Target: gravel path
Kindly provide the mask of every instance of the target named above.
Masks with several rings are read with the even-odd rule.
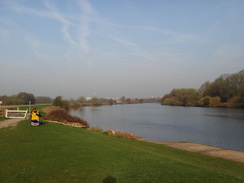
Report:
[[[24,119],[15,118],[17,119],[12,118],[14,119],[11,119],[0,121],[0,128],[5,128],[11,126],[16,126],[19,121],[23,120]]]

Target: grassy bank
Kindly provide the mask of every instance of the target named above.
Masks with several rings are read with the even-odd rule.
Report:
[[[233,162],[175,149],[152,143],[132,140],[128,140],[118,137],[113,137],[106,135],[101,132],[91,131],[87,129],[72,127],[54,123],[50,123],[37,127],[33,127],[29,126],[29,121],[21,121],[17,127],[0,129],[0,183],[13,182],[50,182],[85,182],[89,183],[108,182],[118,183],[121,182],[133,183],[140,182],[166,183],[187,182],[218,183],[244,182],[244,164]]]

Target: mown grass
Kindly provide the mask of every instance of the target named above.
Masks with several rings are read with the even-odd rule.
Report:
[[[29,121],[25,120],[20,122],[15,128],[8,128],[0,129],[0,183],[13,182],[46,182],[50,183],[63,182],[85,182],[90,183],[109,182],[118,183],[122,182],[131,183],[143,182],[148,183],[180,183],[196,183],[200,182],[205,183],[225,183],[244,182],[244,164],[220,159],[189,152],[166,147],[162,145],[132,140],[128,140],[118,137],[112,137],[100,132],[53,123],[48,123],[44,125],[36,127],[29,126]]]
[[[42,110],[45,108],[51,106],[51,104],[42,105],[38,104],[36,105],[32,105],[30,110],[32,110],[35,106],[36,108],[36,109],[40,111],[42,115],[45,115],[45,112]],[[19,108],[21,110],[29,110],[29,106],[27,105],[20,105]]]

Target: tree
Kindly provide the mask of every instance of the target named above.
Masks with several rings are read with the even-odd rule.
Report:
[[[55,106],[59,106],[63,107],[64,103],[63,105],[63,101],[62,96],[58,96],[54,99],[53,104]]]
[[[24,92],[20,92],[17,96],[17,98],[22,99],[24,103],[25,104],[29,104],[29,100],[31,103],[31,104],[35,104],[36,102],[36,100],[33,94]]]
[[[228,100],[230,100],[234,97],[236,101],[240,102],[244,102],[244,70],[241,71],[230,75],[228,74],[222,75],[213,82],[211,83],[210,84],[206,90],[205,95],[210,95],[208,96],[214,97],[218,96],[220,97],[222,102],[228,102]],[[238,97],[239,99],[240,100],[236,100]]]
[[[207,95],[204,99],[204,106],[209,106],[210,104],[211,98],[208,96]]]
[[[37,97],[36,98],[36,103],[41,104],[49,104],[53,102],[53,99],[49,97],[43,96],[39,96]]]
[[[197,93],[196,89],[191,88],[187,89],[181,88],[183,89],[173,89],[170,94],[171,95],[178,98],[179,102],[184,106],[194,106],[198,100],[199,98],[198,91]]]
[[[218,97],[211,97],[210,102],[210,106],[212,107],[216,107],[220,106],[221,99],[219,98],[221,97],[216,96]]]
[[[14,96],[10,96],[8,97],[4,96],[3,101],[2,99],[4,105],[20,105],[24,104],[24,101],[16,96],[17,95],[12,95]]]
[[[122,101],[120,102],[126,102],[126,100],[125,96],[122,96],[120,100]]]
[[[65,108],[67,111],[70,107],[70,102],[67,100],[63,100],[62,96],[58,96],[54,99],[53,104],[55,106],[57,106]]]
[[[100,101],[97,97],[93,97],[91,100],[92,105],[96,106],[99,105],[100,105]]]
[[[86,102],[86,98],[84,96],[80,96],[82,97],[79,97],[76,101],[80,103],[81,104],[85,103]]]

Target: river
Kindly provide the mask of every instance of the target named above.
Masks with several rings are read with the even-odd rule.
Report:
[[[135,104],[92,107],[83,107],[75,110],[71,110],[70,114],[77,116],[87,121],[90,126],[104,129],[121,130],[119,131],[129,132],[152,141],[188,142],[204,144],[233,150],[244,151],[244,109],[217,108],[185,107],[164,106],[156,103],[148,103],[144,104]]]

